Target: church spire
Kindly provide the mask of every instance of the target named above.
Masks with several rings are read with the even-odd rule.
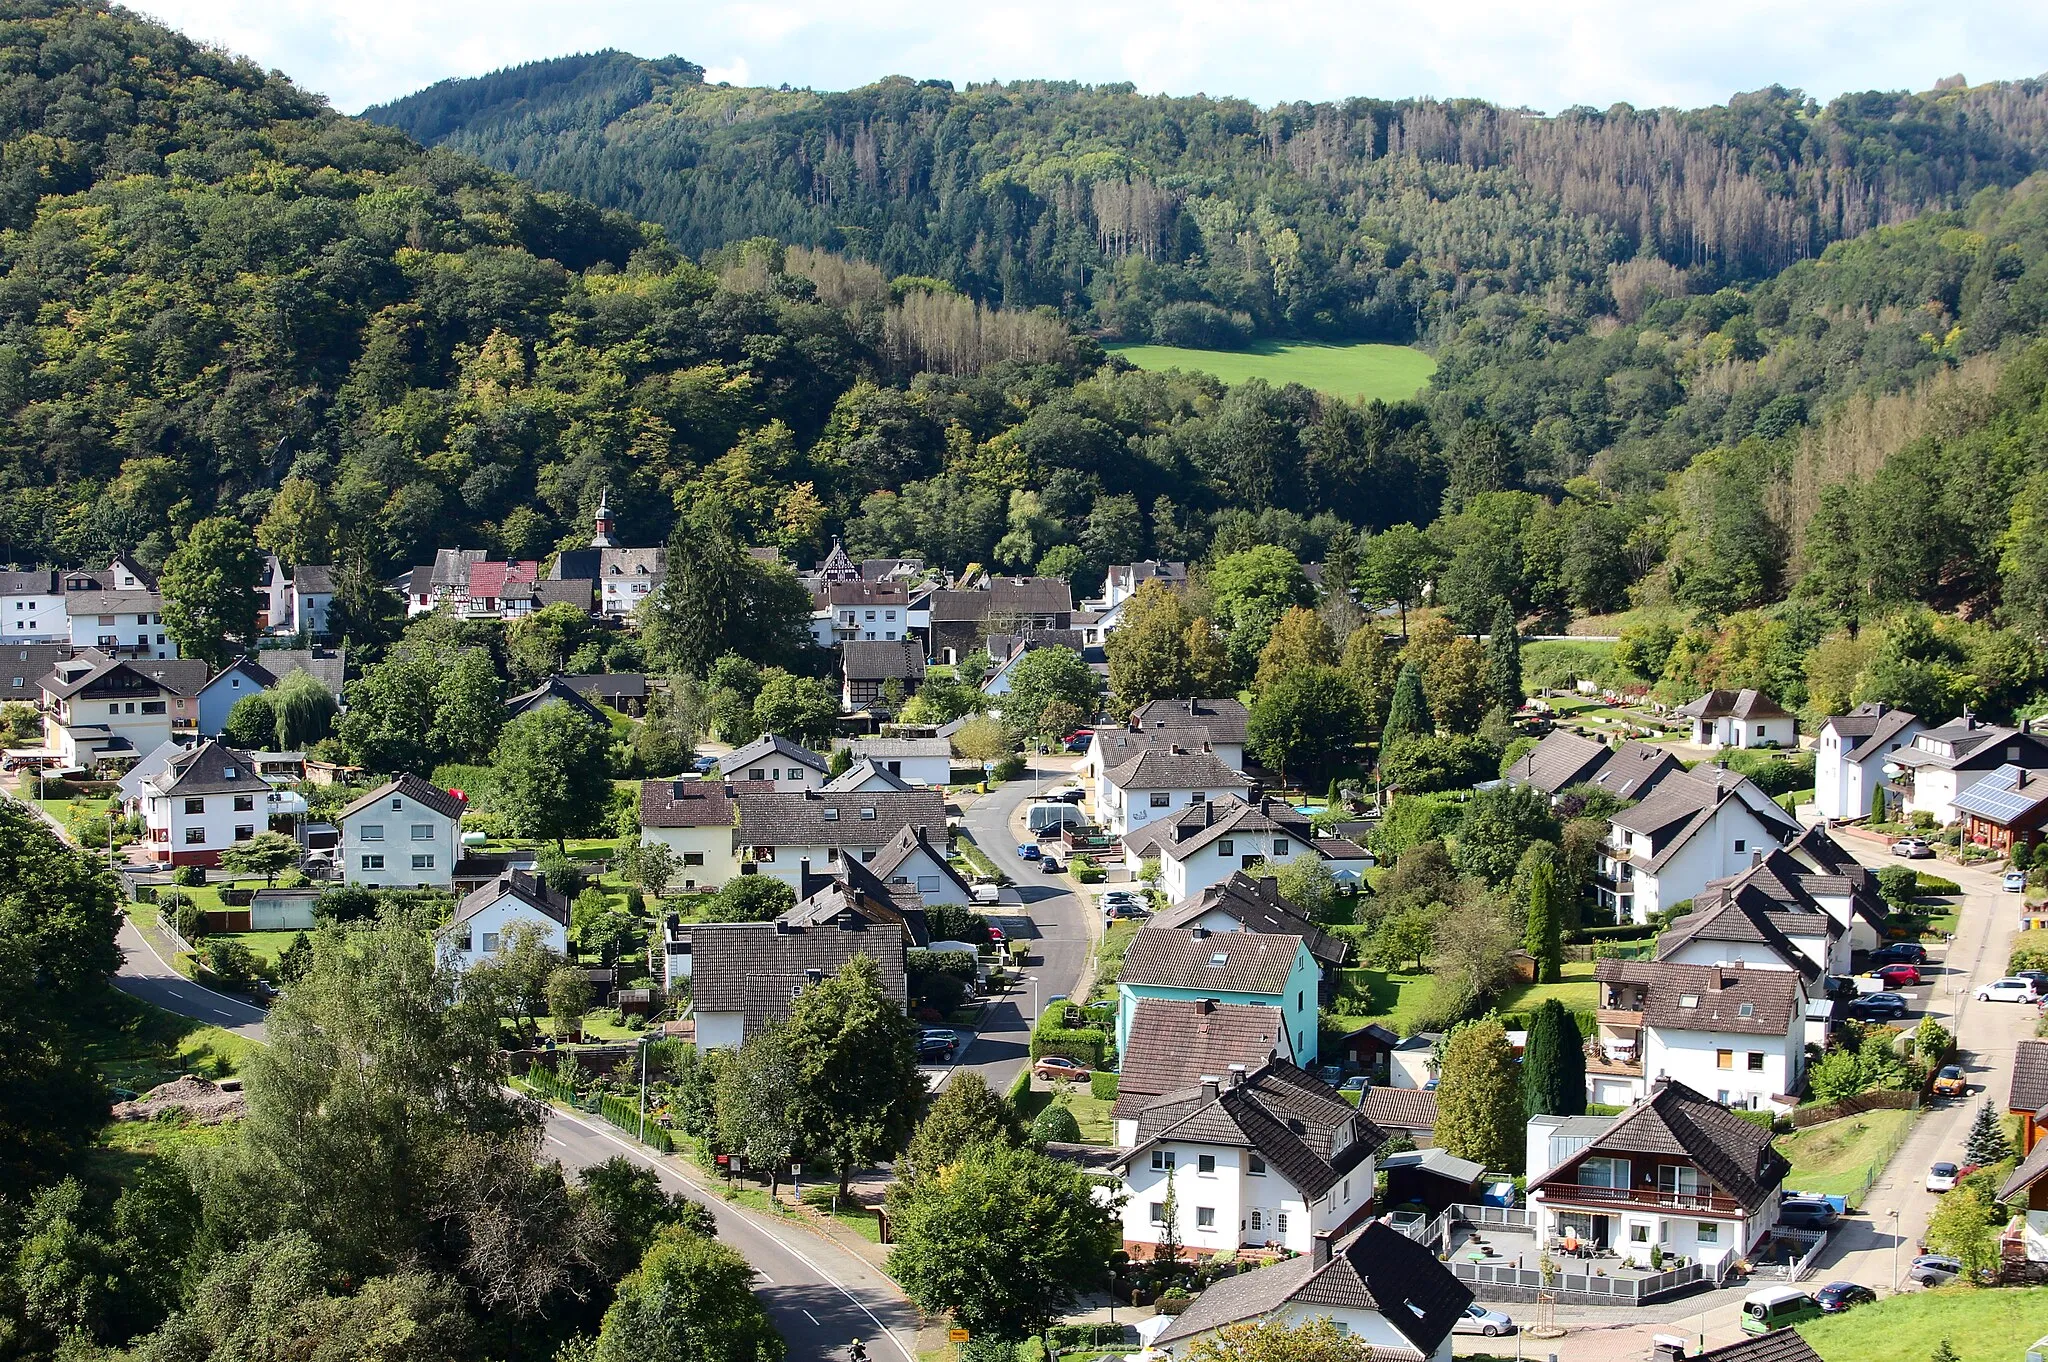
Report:
[[[616,541],[613,536],[614,523],[612,513],[608,505],[608,486],[601,489],[599,504],[594,515],[595,531],[590,547],[597,549],[616,547]]]

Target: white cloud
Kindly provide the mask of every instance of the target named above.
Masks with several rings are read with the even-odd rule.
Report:
[[[603,47],[696,59],[729,80],[842,89],[892,74],[965,81],[1038,77],[1092,81],[1130,80],[1147,92],[1234,94],[1265,104],[1293,98],[1474,96],[1550,110],[1573,104],[1701,105],[1775,82],[1825,98],[1850,89],[1924,88],[1958,70],[1975,80],[2028,76],[2048,69],[2048,6],[2000,0],[1937,8],[1926,0],[1811,0],[1801,7],[1757,0],[1646,4],[1638,0],[1565,0],[1546,6],[1491,0],[958,0],[764,0],[722,5],[678,5],[669,0],[589,0],[574,6],[518,0],[145,0],[142,7],[193,35],[252,56],[352,111],[452,76],[473,76],[504,65]]]
[[[727,64],[706,66],[704,79],[711,84],[728,83],[737,86],[749,85],[750,81],[749,65],[744,57],[734,57]]]

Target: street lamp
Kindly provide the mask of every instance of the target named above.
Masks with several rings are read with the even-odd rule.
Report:
[[[1892,1243],[1891,1247],[1892,1267],[1891,1289],[1894,1295],[1899,1292],[1898,1252],[1900,1240],[1899,1222],[1900,1212],[1896,1205],[1888,1212],[1892,1225]]]

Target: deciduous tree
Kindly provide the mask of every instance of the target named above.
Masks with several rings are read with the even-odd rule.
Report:
[[[791,1005],[785,1036],[798,1075],[800,1143],[811,1157],[825,1159],[839,1172],[841,1196],[849,1195],[854,1170],[895,1157],[910,1137],[920,1113],[925,1090],[917,1059],[914,1023],[883,989],[879,967],[870,955],[859,954],[824,981],[807,987]]]
[[[559,850],[567,837],[590,832],[601,818],[610,795],[609,732],[564,702],[553,702],[519,716],[504,726],[493,758],[509,820],[521,836],[554,840]]]
[[[246,523],[232,517],[218,516],[199,521],[165,562],[159,586],[163,600],[163,624],[184,655],[203,659],[218,668],[255,635],[259,604],[256,592],[265,559]]]
[[[1487,1168],[1509,1171],[1519,1168],[1523,1157],[1523,1110],[1513,1049],[1500,1022],[1491,1019],[1465,1023],[1454,1028],[1447,1039],[1438,1089],[1437,1144],[1450,1154],[1478,1162]]]
[[[1332,666],[1318,666],[1287,673],[1259,695],[1247,719],[1246,744],[1260,760],[1285,777],[1311,778],[1349,760],[1366,731],[1364,708],[1347,674]]]
[[[295,839],[283,833],[265,831],[223,849],[220,854],[220,865],[232,875],[264,878],[267,884],[274,883],[277,875],[297,865],[302,850]]]
[[[786,1354],[785,1345],[753,1291],[754,1268],[734,1249],[678,1225],[661,1230],[637,1271],[620,1283],[615,1301],[606,1312],[594,1354],[595,1362],[779,1362]]]
[[[1023,1141],[1023,1127],[1009,1101],[991,1089],[977,1072],[964,1069],[956,1071],[935,1099],[910,1140],[906,1157],[912,1182],[960,1158],[969,1148],[992,1142],[1015,1146]]]

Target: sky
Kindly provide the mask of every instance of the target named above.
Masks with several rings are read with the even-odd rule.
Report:
[[[1263,104],[1344,97],[1468,96],[1550,112],[1572,105],[1700,106],[1775,83],[1826,99],[1846,90],[1925,88],[1957,72],[1976,82],[2048,73],[2048,6],[2037,0],[1552,0],[1041,0],[749,0],[720,4],[665,0],[129,0],[131,7],[277,69],[349,113],[441,81],[579,51],[615,47],[643,56],[678,55],[708,68],[710,80],[845,90],[891,74],[966,82],[1028,78],[1134,82],[1143,93],[1234,95]]]

